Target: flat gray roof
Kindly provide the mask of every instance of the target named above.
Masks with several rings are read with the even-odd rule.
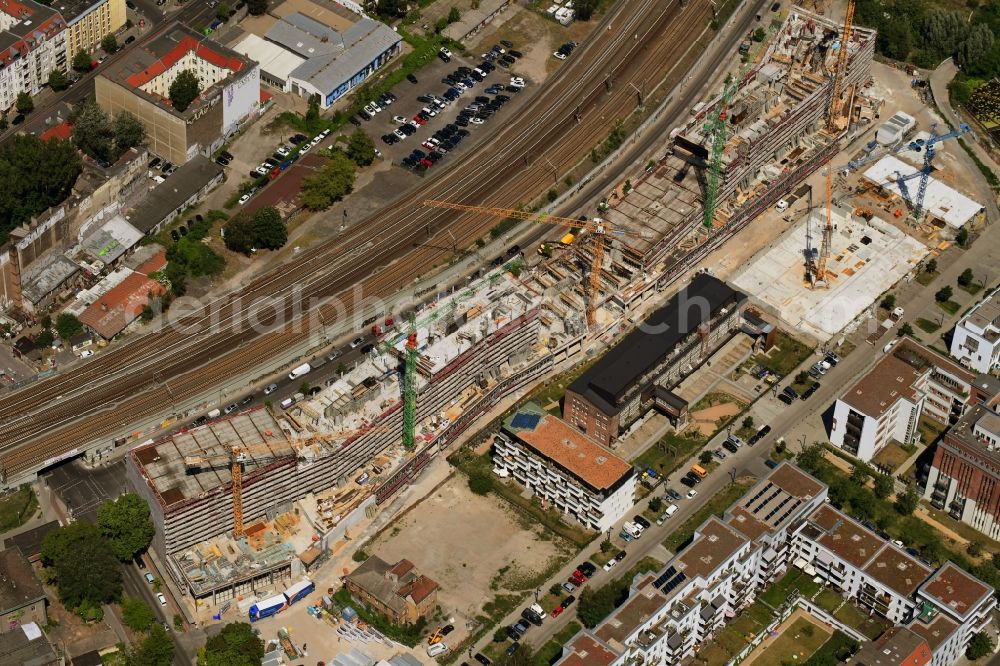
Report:
[[[201,190],[206,184],[222,175],[224,170],[221,166],[202,155],[198,155],[181,166],[163,183],[151,190],[131,212],[129,219],[130,224],[146,234],[152,230],[174,211],[185,203],[192,196]]]

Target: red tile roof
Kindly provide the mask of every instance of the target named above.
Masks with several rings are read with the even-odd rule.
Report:
[[[439,587],[437,583],[426,576],[420,575],[411,582],[401,587],[398,592],[399,596],[404,598],[408,596],[412,598],[415,604],[419,604]]]
[[[236,58],[228,57],[209,47],[206,43],[191,36],[184,36],[177,45],[144,70],[128,77],[127,81],[132,86],[138,88],[170,69],[186,55],[193,52],[200,58],[216,66],[228,69],[235,72],[240,71],[243,66],[243,62]]]
[[[165,251],[161,251],[150,260],[143,264],[134,272],[88,307],[79,317],[80,321],[106,339],[111,339],[139,317],[148,302],[150,294],[154,296],[162,295],[165,291],[163,285],[147,276],[151,273],[161,270],[166,264]]]
[[[72,134],[72,126],[67,120],[47,130],[41,135],[41,139],[44,141],[51,139],[60,139],[67,140],[71,138]]]

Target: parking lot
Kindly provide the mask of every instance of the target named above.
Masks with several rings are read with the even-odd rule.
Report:
[[[447,642],[452,645],[460,643],[470,632],[467,623],[483,613],[483,605],[498,595],[532,590],[546,579],[542,573],[574,551],[571,545],[551,536],[492,496],[484,497],[471,493],[465,475],[455,474],[439,488],[385,530],[365,549],[391,563],[403,558],[411,559],[417,570],[440,583],[438,599],[445,616],[456,627]]]

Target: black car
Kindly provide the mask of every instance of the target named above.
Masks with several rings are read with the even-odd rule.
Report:
[[[522,610],[521,617],[525,620],[536,626],[542,626],[542,620],[540,616],[530,608],[526,608]]]
[[[641,526],[645,529],[651,528],[651,523],[640,515],[633,516],[633,521]]]
[[[487,104],[491,102],[491,98],[484,96],[475,96],[475,101],[483,104]]]
[[[357,113],[363,120],[368,121],[372,120],[373,116],[369,112],[364,109],[360,109]]]
[[[816,382],[805,391],[800,397],[801,400],[806,400],[810,397],[820,388],[820,383]]]
[[[253,400],[253,396],[252,395],[248,395],[241,400],[239,404],[242,406],[246,406],[251,404]]]
[[[518,87],[507,85],[505,88],[507,92],[514,93],[514,94],[519,93],[521,89]]]
[[[771,432],[772,429],[770,425],[765,425],[760,428],[756,435],[762,438]]]
[[[428,103],[433,103],[433,101],[429,96],[423,95],[421,95],[416,98],[419,102],[430,104]]]
[[[680,483],[685,486],[693,489],[696,484],[690,477],[686,476],[680,479]]]
[[[515,58],[519,58],[523,57],[523,54],[519,51],[515,50],[511,50],[507,53],[511,56]]]
[[[738,449],[732,442],[727,440],[723,443],[723,447],[732,453],[736,453]]]
[[[289,138],[289,142],[295,145],[299,145],[304,141],[306,137],[300,134],[296,134]]]
[[[514,642],[506,649],[505,654],[509,657],[515,654],[519,648],[520,643]]]
[[[572,605],[575,601],[575,596],[569,595],[560,604],[561,608],[565,609]]]
[[[418,83],[418,79],[411,73],[406,75],[406,79],[412,84],[416,84]]]
[[[790,386],[786,386],[783,390],[782,393],[787,396],[793,400],[799,397],[798,393]]]
[[[371,352],[374,348],[374,344],[367,344],[363,346],[362,346],[360,350],[362,354],[367,354]]]
[[[220,156],[230,161],[234,160],[234,156],[230,153],[227,151],[223,150],[219,152]]]
[[[791,405],[793,401],[793,399],[791,398],[786,394],[783,393],[778,395],[779,400],[787,405]]]
[[[577,566],[577,570],[581,571],[585,575],[589,578],[597,571],[597,566],[588,561],[585,561]]]
[[[506,633],[509,638],[513,641],[519,641],[521,637],[521,633],[517,631],[516,625],[509,625],[506,629]]]
[[[446,624],[441,630],[442,635],[447,635],[451,633],[455,629],[454,625],[450,624]]]
[[[272,158],[268,158],[263,161],[263,163],[267,165],[268,167],[273,168],[279,165],[280,163],[281,162],[275,160]]]
[[[148,167],[149,169],[153,169],[158,167],[161,163],[162,162],[161,158],[157,157],[156,157],[149,162]]]
[[[175,242],[179,241],[180,237],[177,231],[178,230],[172,230],[171,229],[170,234],[171,239]]]
[[[510,41],[505,39],[500,41],[500,44],[509,49],[513,48],[514,44]]]
[[[361,123],[356,116],[352,116],[349,118],[349,122],[353,125],[357,127],[360,127]]]
[[[220,155],[215,161],[219,164],[223,166],[227,166],[230,162]]]
[[[484,666],[490,666],[492,662],[485,656],[481,653],[477,653],[473,656],[475,660]]]
[[[131,35],[125,39],[125,45],[129,45],[135,41],[135,35]]]
[[[615,560],[621,562],[627,555],[626,551],[622,550],[615,555]]]

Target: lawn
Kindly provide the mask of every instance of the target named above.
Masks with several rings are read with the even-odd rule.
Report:
[[[888,628],[889,624],[886,620],[876,615],[869,619],[868,614],[852,603],[848,602],[839,608],[834,615],[837,619],[854,628],[873,640],[879,636]]]
[[[912,452],[907,452],[897,441],[891,441],[883,449],[879,451],[873,459],[873,462],[880,465],[895,471],[909,458]]]
[[[693,516],[686,521],[669,535],[663,542],[664,546],[672,553],[676,553],[679,549],[690,541],[695,531],[709,516],[714,514],[721,517],[726,510],[740,497],[746,492],[753,483],[753,479],[741,479],[734,483],[728,485],[717,494]]]
[[[971,295],[974,296],[979,293],[982,289],[980,285],[975,283],[971,283],[965,286],[959,285],[959,288]]]
[[[38,506],[37,498],[29,485],[24,485],[0,500],[0,533],[22,525],[33,516]]]
[[[824,589],[817,595],[813,601],[821,608],[832,614],[844,601],[843,597],[832,590]]]
[[[724,663],[740,652],[748,645],[750,640],[760,632],[766,625],[758,621],[747,612],[736,618],[713,639],[714,647],[725,653],[725,657],[716,662],[716,657],[722,657],[720,652],[717,656],[715,650],[709,655],[702,654],[712,663]]]
[[[686,463],[692,454],[700,450],[708,440],[695,430],[680,434],[672,432],[668,433],[657,442],[642,453],[632,463],[642,469],[651,468],[662,476],[668,475]]]
[[[920,329],[929,334],[933,334],[941,328],[938,323],[924,318],[917,318],[915,321],[916,326]]]
[[[780,329],[775,336],[775,345],[766,353],[754,355],[753,361],[767,367],[780,376],[785,376],[802,363],[812,351],[809,347],[789,335]]]
[[[581,628],[580,624],[574,621],[570,623],[556,634],[536,651],[534,662],[535,664],[544,665],[548,664],[561,654],[562,648]]]
[[[940,308],[949,314],[952,315],[956,314],[960,308],[960,304],[951,300],[943,302],[939,301],[935,301]]]
[[[755,661],[762,664],[781,664],[791,661],[797,662],[806,660],[822,646],[831,635],[828,631],[817,626],[807,619],[800,617],[781,632]]]
[[[567,387],[600,358],[599,354],[577,365],[530,394],[529,399],[538,402],[543,408],[548,409],[552,403],[560,403]]]
[[[759,596],[760,600],[775,608],[783,604],[791,593],[797,590],[799,594],[808,598],[820,590],[821,586],[800,570],[793,567],[779,580],[773,584]]]
[[[944,431],[944,427],[940,424],[925,417],[920,420],[918,425],[918,429],[920,433],[922,442],[928,445],[935,442]]]
[[[938,276],[940,274],[937,272],[932,272],[922,271],[917,274],[915,280],[920,284],[925,287],[929,286]]]

